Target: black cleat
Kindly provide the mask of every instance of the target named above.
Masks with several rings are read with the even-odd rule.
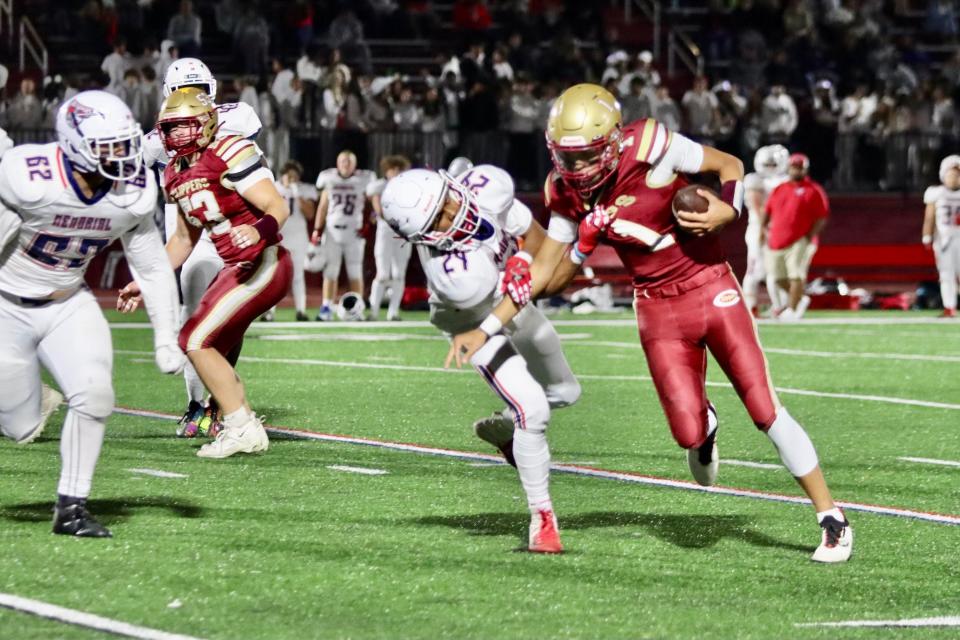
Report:
[[[97,521],[87,510],[85,503],[74,503],[64,507],[58,506],[54,508],[53,529],[53,534],[68,535],[81,537],[107,538],[112,537],[111,532]]]
[[[309,317],[306,313],[298,311],[296,313],[296,321],[309,321]]]

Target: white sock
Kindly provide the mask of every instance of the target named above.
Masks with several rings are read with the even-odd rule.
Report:
[[[292,291],[296,312],[304,313],[306,308],[306,290],[305,275],[303,269],[294,269],[292,284]]]
[[[189,400],[195,402],[202,404],[206,390],[202,381],[191,363],[187,361],[183,373]]]
[[[768,275],[766,279],[766,283],[768,294],[771,300],[771,304],[774,309],[781,309],[786,306],[787,302],[785,298],[785,293],[781,290],[774,277]]]
[[[955,275],[951,273],[948,278],[941,276],[940,281],[940,288],[943,307],[946,309],[957,309],[957,303],[958,288]]]
[[[332,308],[332,301],[329,299],[323,299],[322,303],[322,307]]]
[[[541,510],[552,510],[552,503],[549,493],[549,479],[550,455],[545,433],[516,429],[514,433],[513,452],[521,482],[526,494],[530,511],[534,513]]]
[[[766,432],[768,436],[774,444],[784,465],[793,476],[798,478],[806,475],[813,471],[818,465],[818,458],[813,445],[808,435],[803,428],[787,411],[785,407],[781,407],[777,412],[775,421]]]
[[[816,516],[817,516],[818,523],[822,523],[824,519],[829,516],[833,517],[838,521],[842,523],[846,521],[845,515],[843,513],[838,507],[835,506],[832,508],[821,512],[817,512]]]
[[[381,280],[378,278],[371,283],[370,300],[370,316],[373,320],[378,317],[382,301],[385,291],[385,281]]]
[[[757,305],[757,297],[759,284],[756,278],[749,274],[746,274],[743,279],[741,286],[745,303],[750,310],[754,309]]]
[[[61,495],[85,499],[90,494],[94,472],[99,456],[104,436],[106,419],[96,419],[82,415],[73,410],[68,410],[61,434],[61,452],[62,466],[57,492]]]
[[[251,414],[243,406],[241,408],[231,413],[224,415],[221,421],[225,428],[232,429],[242,428],[251,418]]]
[[[404,280],[393,280],[391,283],[390,294],[390,298],[388,310],[388,317],[398,317],[404,291]]]

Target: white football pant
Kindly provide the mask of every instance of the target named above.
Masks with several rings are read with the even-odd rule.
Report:
[[[302,313],[306,313],[306,303],[305,264],[309,241],[306,226],[306,221],[298,213],[296,218],[291,217],[281,230],[282,234],[281,244],[290,252],[293,263],[292,292],[296,310]]]
[[[335,234],[325,231],[327,236],[322,245],[322,249],[326,254],[325,266],[323,272],[323,278],[327,280],[339,281],[341,267],[345,262],[348,280],[361,280],[363,273],[362,268],[365,242],[363,238],[356,236],[355,232],[349,230],[345,234]]]
[[[539,308],[532,304],[528,304],[519,312],[508,326],[507,331],[511,341],[519,353],[525,360],[530,373],[543,389],[551,408],[560,408],[574,404],[581,396],[581,386],[572,371],[563,353],[560,339],[554,327]]]
[[[751,215],[745,234],[745,243],[747,247],[747,263],[741,286],[747,307],[752,310],[757,307],[759,286],[761,282],[766,282],[766,271],[763,256],[763,248],[760,240],[761,230],[759,222],[754,222],[754,216]],[[771,300],[774,294],[770,292]]]
[[[68,409],[62,430],[60,447],[62,463],[58,494],[85,499],[89,495],[94,472],[102,444],[106,421],[113,411],[114,395],[112,384],[112,345],[109,327],[93,295],[85,288],[66,299],[38,307],[17,303],[6,297],[0,297],[0,387],[0,431],[7,437],[18,441],[26,438],[38,427],[41,417],[41,365],[51,374],[65,397]]]
[[[406,273],[412,250],[412,245],[396,235],[394,231],[385,222],[381,221],[378,225],[374,249],[376,268],[376,276],[371,285],[370,301],[371,319],[377,318],[385,291],[390,290],[387,318],[390,319],[398,316],[404,290]]]
[[[939,242],[934,242],[936,263],[938,270],[942,303],[945,309],[957,309],[958,280],[960,276],[960,232],[955,232],[952,238],[943,246],[939,246]]]
[[[470,362],[491,388],[510,408],[514,422],[514,435],[513,452],[519,475],[531,512],[552,508],[549,492],[549,478],[550,456],[545,433],[550,417],[550,407],[544,390],[531,374],[524,360],[504,334],[493,335],[471,358]]]

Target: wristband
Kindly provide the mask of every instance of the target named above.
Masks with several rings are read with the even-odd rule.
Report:
[[[262,241],[268,246],[275,245],[278,241],[279,224],[276,218],[270,215],[266,214],[255,222],[252,226],[257,229]]]
[[[575,246],[571,248],[570,255],[570,260],[575,264],[580,265],[584,263],[589,256],[583,253]]]
[[[927,234],[922,236],[922,241],[921,239],[922,244],[932,244],[933,239],[932,235]]]
[[[722,183],[720,194],[720,199],[731,206],[736,212],[738,218],[740,217],[743,206],[743,201],[744,193],[742,180],[730,180]]]
[[[501,331],[503,327],[503,323],[499,320],[495,314],[491,313],[483,321],[478,328],[489,337],[491,337]]]

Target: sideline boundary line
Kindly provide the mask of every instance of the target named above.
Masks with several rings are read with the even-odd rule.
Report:
[[[898,627],[960,627],[960,616],[942,616],[938,617],[892,620],[853,620],[833,622],[801,623],[795,623],[794,626],[803,628],[818,627]]]
[[[567,464],[551,464],[551,471],[653,486],[658,486],[699,492],[796,504],[811,504],[807,498],[776,493],[720,486],[704,487],[692,482],[628,472],[613,471],[591,466]],[[277,426],[265,427],[268,432],[296,438],[368,446],[385,449],[446,457],[477,462],[492,462],[505,464],[501,456],[416,444],[342,435],[329,434],[302,429]],[[948,525],[960,525],[960,514],[945,514],[862,503],[837,501],[837,505],[843,508],[868,513],[921,520]],[[167,413],[122,407],[117,406],[114,411],[121,414],[163,420],[176,420],[179,416]]]
[[[201,640],[196,637],[177,634],[140,626],[101,616],[7,593],[0,593],[0,607],[63,623],[112,634],[143,640]]]

